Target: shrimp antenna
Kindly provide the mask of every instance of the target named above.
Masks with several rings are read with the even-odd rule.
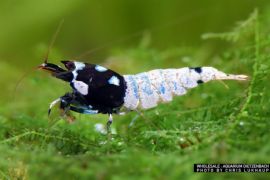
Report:
[[[58,36],[59,31],[60,31],[62,26],[64,22],[64,19],[62,19],[58,25],[57,29],[54,34],[48,47],[48,49],[44,57],[44,63],[47,63],[48,61],[48,57],[51,49],[55,41],[57,36]]]
[[[63,20],[61,20],[57,28],[57,29],[54,34],[51,40],[50,44],[46,53],[44,57],[44,63],[47,63],[49,54],[52,47],[59,32],[64,22],[64,18]],[[16,92],[19,86],[26,76],[27,76],[32,72],[37,69],[35,68],[36,69],[32,69],[24,73],[16,83],[14,89],[13,94],[12,92],[11,98],[14,99],[15,97]]]

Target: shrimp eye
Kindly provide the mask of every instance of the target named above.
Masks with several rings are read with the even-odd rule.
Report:
[[[65,66],[68,70],[74,70],[75,69],[75,65],[73,61],[61,61]]]

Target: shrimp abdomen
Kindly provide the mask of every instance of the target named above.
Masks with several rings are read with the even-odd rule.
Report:
[[[213,80],[247,80],[248,76],[244,75],[237,75],[227,74],[216,69],[212,67],[201,67],[191,68],[186,67],[178,69],[158,69],[134,75],[123,75],[127,85],[126,93],[124,99],[124,107],[131,110],[142,109],[149,109],[154,107],[163,101],[163,103],[168,102],[172,100],[173,96],[180,96],[186,94],[187,90],[195,87],[202,83],[204,83]]]

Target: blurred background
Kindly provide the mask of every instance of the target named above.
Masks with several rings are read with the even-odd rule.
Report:
[[[173,170],[171,178],[181,177],[185,178],[192,174],[191,165],[195,162],[233,162],[238,163],[243,162],[266,161],[270,151],[269,137],[265,135],[269,126],[260,118],[269,116],[269,106],[264,103],[270,99],[262,95],[260,100],[256,99],[251,103],[259,105],[251,108],[257,118],[246,116],[247,121],[243,121],[240,129],[230,126],[231,121],[245,100],[249,83],[229,82],[229,90],[219,83],[211,83],[198,87],[185,96],[179,97],[170,104],[162,105],[145,113],[151,123],[147,123],[141,118],[133,128],[129,129],[130,120],[136,116],[134,112],[124,117],[115,117],[116,121],[113,125],[117,132],[114,141],[106,144],[107,137],[94,131],[94,123],[106,123],[107,115],[88,116],[76,115],[78,121],[71,126],[63,121],[48,129],[47,110],[49,103],[70,90],[69,85],[50,77],[46,73],[32,70],[38,65],[42,63],[52,38],[60,22],[65,21],[50,51],[49,61],[57,64],[64,59],[74,59],[85,62],[101,64],[123,74],[136,73],[152,69],[189,66],[214,66],[226,72],[252,75],[254,71],[254,27],[249,28],[253,31],[239,41],[231,42],[215,39],[203,39],[201,35],[211,32],[231,32],[239,21],[247,20],[256,7],[264,21],[262,32],[269,32],[269,20],[270,0],[168,0],[164,1],[150,0],[48,0],[44,1],[28,0],[0,0],[0,128],[0,154],[6,155],[0,157],[0,176],[6,177],[14,173],[14,177],[27,176],[27,171],[36,178],[69,177],[94,177],[100,180],[114,174],[124,174],[123,177],[128,177],[135,170],[146,176],[163,178],[169,170]],[[254,89],[260,93],[266,89],[261,83]],[[270,43],[269,33],[265,33],[264,43]],[[266,46],[265,58],[269,51]],[[261,67],[267,69],[266,63]],[[233,132],[226,137],[228,131]],[[183,167],[183,171],[178,169]]]
[[[135,73],[156,68],[191,66],[209,66],[224,67],[224,58],[215,58],[232,44],[217,40],[202,40],[202,34],[210,32],[217,32],[230,31],[237,21],[246,19],[254,9],[258,8],[262,11],[269,8],[268,0],[229,0],[219,1],[211,0],[199,1],[195,0],[187,1],[172,0],[166,1],[158,1],[152,0],[146,1],[138,0],[134,1],[118,0],[109,1],[99,0],[86,1],[82,0],[59,0],[37,1],[32,0],[18,1],[12,0],[6,1],[0,0],[0,69],[2,73],[0,80],[2,91],[0,98],[4,103],[9,102],[12,109],[20,103],[33,100],[33,96],[28,97],[25,93],[36,93],[40,96],[53,96],[52,100],[58,94],[62,94],[69,88],[59,83],[45,76],[39,72],[31,72],[27,75],[30,85],[26,81],[18,82],[24,75],[42,62],[52,38],[60,22],[64,19],[64,23],[50,51],[49,62],[58,63],[64,59],[76,59],[86,62],[103,64],[122,74]],[[229,68],[240,73],[247,73],[239,67],[244,63],[235,62],[227,63]],[[46,86],[42,90],[42,82],[48,81],[50,87],[59,87],[50,89]],[[34,106],[40,106],[44,101],[38,103],[36,98]],[[50,94],[45,94],[45,89],[49,89]],[[27,110],[31,109],[21,105]],[[146,50],[136,51],[141,48]],[[38,94],[43,90],[43,94]],[[13,100],[17,102],[12,104]],[[2,111],[6,113],[7,109]]]
[[[138,46],[143,36],[147,33],[151,36],[151,47],[162,50],[177,46],[196,47],[204,46],[208,43],[217,43],[202,41],[200,37],[203,33],[210,32],[217,32],[229,30],[238,21],[245,19],[256,7],[264,9],[268,7],[269,2],[266,0],[229,0],[219,1],[211,0],[199,1],[195,0],[185,1],[178,0],[160,1],[151,0],[147,1],[139,0],[134,1],[116,0],[111,1],[99,0],[92,0],[88,1],[80,0],[54,0],[42,1],[26,0],[22,1],[10,0],[8,1],[0,0],[0,20],[1,24],[0,35],[0,57],[2,62],[6,62],[10,65],[26,69],[41,62],[51,39],[59,23],[63,18],[65,22],[52,49],[51,61],[57,62],[61,59],[73,59],[90,50],[98,49],[98,50],[83,57],[84,60],[90,62],[102,62],[110,55],[110,51],[116,48],[126,49],[130,47]],[[217,44],[212,44],[211,48],[216,50]]]
[[[115,0],[111,1],[97,0],[86,1],[82,0],[56,0],[40,1],[28,0],[20,1],[10,0],[8,1],[0,0],[0,20],[1,24],[0,33],[0,66],[5,67],[3,71],[14,72],[10,75],[20,72],[23,74],[42,62],[47,51],[53,35],[56,30],[59,23],[64,20],[62,28],[54,44],[51,49],[49,56],[50,61],[56,63],[63,59],[76,59],[93,63],[102,63],[111,56],[114,50],[122,51],[145,44],[156,50],[163,50],[172,48],[179,48],[192,49],[203,48],[208,49],[198,56],[200,58],[186,64],[180,61],[175,64],[178,66],[189,65],[204,65],[211,64],[210,58],[219,53],[227,45],[220,41],[202,41],[201,34],[209,32],[221,32],[230,30],[233,25],[238,21],[245,19],[255,8],[266,9],[269,4],[267,0],[229,0],[219,1],[211,0],[199,1],[195,0],[185,1],[174,0],[164,1],[157,1],[153,0],[145,1],[139,0],[135,1]],[[115,67],[116,61],[109,65],[123,73],[131,73],[146,70],[138,65],[138,68],[128,68],[124,65]],[[8,73],[2,76],[1,81],[4,87],[6,83],[16,83],[12,80],[8,80]],[[164,66],[171,67],[170,58]],[[189,55],[186,49],[181,58]],[[124,59],[120,59],[120,63],[127,63]],[[3,92],[0,96],[7,96]]]

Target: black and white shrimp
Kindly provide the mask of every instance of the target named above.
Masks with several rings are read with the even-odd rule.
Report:
[[[39,66],[40,69],[47,70],[55,77],[69,83],[73,91],[67,93],[51,103],[49,110],[49,114],[54,105],[60,102],[60,108],[65,114],[69,111],[85,114],[96,114],[100,113],[104,114],[108,114],[109,118],[107,125],[109,128],[113,120],[113,114],[119,114],[121,109],[130,110],[144,110],[152,108],[156,106],[160,103],[172,102],[173,96],[180,96],[186,94],[188,90],[197,86],[200,84],[213,80],[247,80],[249,76],[243,75],[239,75],[227,74],[212,67],[199,67],[191,68],[187,67],[176,69],[158,69],[133,75],[121,75],[111,70],[99,65],[92,64],[69,60],[67,61],[61,61],[64,65],[66,69],[54,64],[45,62]]]

